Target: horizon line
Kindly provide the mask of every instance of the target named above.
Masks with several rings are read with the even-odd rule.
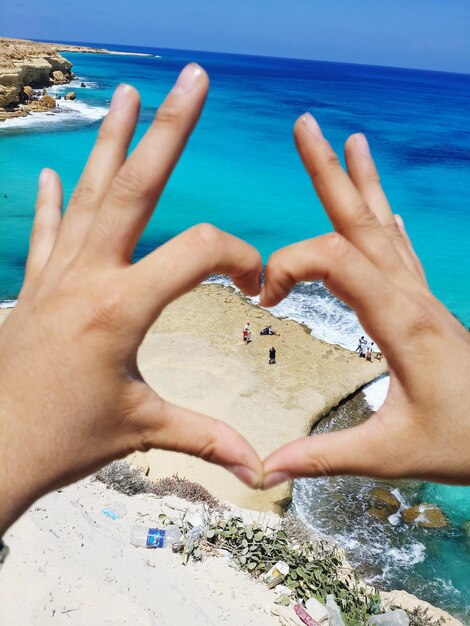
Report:
[[[382,65],[370,63],[362,63],[347,61],[334,61],[326,59],[303,58],[303,57],[257,54],[211,50],[199,50],[192,48],[173,48],[148,46],[126,43],[125,44],[106,42],[92,42],[65,40],[35,39],[30,40],[44,43],[77,45],[90,46],[117,46],[134,48],[142,50],[148,49],[178,51],[191,52],[199,52],[211,54],[222,54],[234,56],[241,56],[271,59],[281,59],[311,62],[318,62],[345,65],[355,65],[359,66],[385,68],[447,74],[453,74],[463,76],[470,76],[470,72],[465,72],[437,69],[433,69],[417,67],[392,65]],[[132,52],[131,48],[128,52]]]

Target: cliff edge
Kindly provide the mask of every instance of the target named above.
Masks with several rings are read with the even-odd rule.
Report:
[[[72,63],[60,54],[56,45],[22,40],[0,38],[0,121],[13,117],[23,116],[33,111],[47,110],[55,107],[55,101],[44,93],[41,98],[36,96],[34,89],[43,89],[53,85],[68,83],[73,78]]]

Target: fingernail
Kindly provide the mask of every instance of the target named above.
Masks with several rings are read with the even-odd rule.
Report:
[[[112,98],[110,106],[110,111],[115,112],[125,107],[127,103],[129,94],[132,88],[130,85],[122,83],[118,86],[115,91]]]
[[[357,133],[355,136],[355,144],[358,152],[367,157],[371,158],[370,148],[366,136],[362,133]]]
[[[40,174],[39,179],[39,188],[40,188],[44,187],[47,183],[49,179],[50,175],[50,170],[46,169],[43,169]]]
[[[227,467],[230,472],[234,474],[237,478],[250,487],[255,488],[259,487],[260,482],[260,478],[258,474],[249,468],[243,465],[235,465]]]
[[[263,484],[263,488],[268,489],[272,488],[282,483],[290,480],[289,476],[283,472],[273,472],[264,477]]]
[[[203,72],[202,68],[198,64],[194,63],[191,63],[185,67],[179,75],[177,80],[172,90],[175,94],[185,94],[190,92],[194,88]]]
[[[395,214],[394,217],[398,227],[402,232],[405,232],[405,227],[404,222],[402,218],[399,214]]]
[[[309,132],[317,138],[322,139],[324,138],[320,127],[316,120],[311,114],[307,112],[302,117],[302,121]]]

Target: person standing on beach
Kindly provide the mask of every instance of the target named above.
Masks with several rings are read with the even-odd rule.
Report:
[[[276,362],[276,351],[274,347],[275,346],[272,346],[269,351],[269,364],[275,364]]]
[[[251,339],[250,321],[247,321],[243,330],[243,339],[245,343],[249,343]]]
[[[361,353],[361,349],[363,345],[366,341],[364,336],[361,336],[359,340],[358,345],[355,351],[357,354],[357,352]]]

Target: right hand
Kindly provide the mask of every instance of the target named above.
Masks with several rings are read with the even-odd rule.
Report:
[[[386,478],[414,478],[458,484],[470,484],[470,334],[430,292],[423,270],[406,233],[401,219],[393,215],[382,188],[364,135],[351,136],[346,144],[347,174],[343,169],[315,120],[308,113],[296,123],[295,136],[300,155],[336,232],[295,244],[274,253],[267,264],[261,302],[262,306],[273,306],[285,297],[297,281],[323,279],[329,290],[355,309],[364,328],[382,350],[387,359],[390,373],[390,387],[384,406],[366,422],[350,429],[304,438],[286,445],[271,454],[264,462],[264,488],[294,477],[349,474]]]

